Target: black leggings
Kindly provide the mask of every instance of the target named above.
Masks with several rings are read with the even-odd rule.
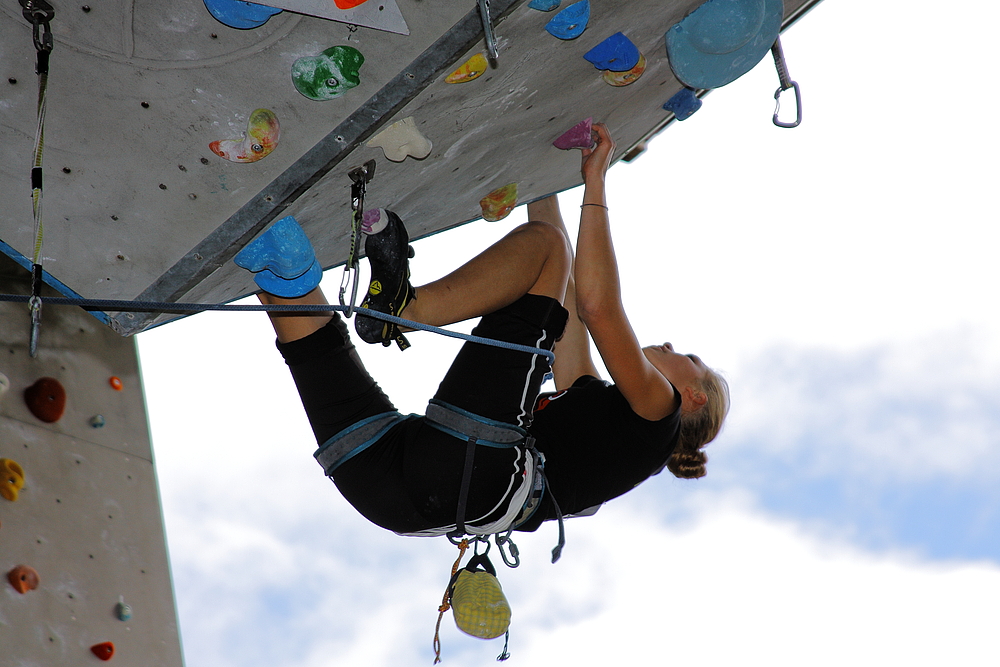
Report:
[[[374,523],[398,532],[416,532],[454,523],[466,444],[427,425],[423,417],[402,422],[369,448],[342,464],[333,474],[334,481],[351,504]],[[350,339],[344,322],[336,314],[328,326],[303,339],[278,346],[292,374],[318,444],[322,445],[342,430],[366,418],[396,409],[365,369]],[[533,407],[549,365],[544,356],[473,343],[464,344],[433,398],[484,417],[524,427],[530,424]],[[550,350],[565,328],[568,313],[554,298],[528,294],[506,307],[483,317],[472,333],[476,335]],[[482,519],[483,525],[507,510],[502,503],[517,480],[517,455],[514,451],[480,447],[476,455],[476,466],[466,517]]]

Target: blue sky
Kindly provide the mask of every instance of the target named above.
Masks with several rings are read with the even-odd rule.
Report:
[[[791,73],[802,85],[805,122],[796,130],[778,130],[770,122],[777,79],[770,62],[706,98],[702,111],[658,136],[642,158],[609,173],[609,197],[627,310],[641,339],[695,352],[726,373],[733,390],[733,409],[724,434],[710,446],[709,477],[693,482],[660,475],[590,518],[570,521],[565,556],[555,567],[547,562],[555,527],[522,538],[523,566],[499,574],[514,610],[510,665],[628,665],[766,663],[773,665],[991,664],[1000,586],[1000,423],[1000,319],[996,312],[996,156],[994,45],[998,10],[988,3],[963,4],[961,17],[946,17],[942,4],[826,0],[782,38]],[[397,537],[368,524],[342,499],[311,457],[315,445],[265,319],[258,314],[202,314],[138,336],[187,665],[220,667],[430,664],[435,613],[456,551],[444,541]],[[415,333],[409,352],[365,346],[362,358],[402,411],[421,412],[458,345],[454,341]],[[479,222],[417,243],[413,278],[423,283],[445,273],[525,219],[520,208],[502,223]],[[445,664],[492,664],[502,645],[462,636],[447,617],[442,631]],[[577,213],[578,191],[561,200],[568,221]],[[386,194],[373,185],[369,206],[392,206]],[[335,294],[339,275],[332,270],[326,292]]]

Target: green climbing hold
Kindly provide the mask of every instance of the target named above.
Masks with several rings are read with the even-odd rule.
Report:
[[[318,101],[329,100],[340,96],[360,83],[359,71],[365,57],[356,48],[337,45],[324,50],[320,55],[299,58],[293,64],[291,70],[294,86],[303,96]]]

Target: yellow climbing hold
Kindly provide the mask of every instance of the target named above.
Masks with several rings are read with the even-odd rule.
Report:
[[[462,65],[445,78],[445,82],[449,84],[463,83],[474,80],[483,74],[488,68],[488,61],[482,53],[477,53],[470,58]]]
[[[19,464],[12,460],[4,458],[0,458],[0,495],[9,501],[16,501],[19,495],[19,491],[24,487],[24,473],[23,469]]]
[[[511,183],[490,193],[480,201],[483,219],[490,221],[497,221],[507,217],[517,204],[517,183]]]

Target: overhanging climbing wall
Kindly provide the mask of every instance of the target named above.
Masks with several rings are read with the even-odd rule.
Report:
[[[481,217],[479,201],[493,190],[515,182],[521,203],[579,184],[579,156],[556,150],[550,142],[585,117],[606,121],[614,130],[621,155],[663,127],[673,116],[661,106],[681,88],[667,60],[664,32],[699,6],[702,0],[591,0],[587,28],[575,39],[560,40],[544,30],[554,13],[536,11],[518,0],[494,0],[491,4],[499,52],[498,67],[461,83],[447,83],[448,74],[484,48],[483,27],[475,2],[401,0],[389,6],[370,0],[359,8],[399,9],[408,35],[282,11],[255,29],[237,30],[215,20],[201,0],[103,0],[90,6],[56,4],[45,157],[45,230],[43,255],[47,282],[66,294],[98,298],[223,302],[257,291],[249,275],[231,265],[231,257],[272,220],[293,214],[309,235],[325,268],[344,263],[348,251],[350,168],[375,158],[378,167],[365,204],[393,208],[406,222],[413,237],[425,236]],[[3,88],[0,124],[0,240],[5,251],[25,265],[34,241],[28,181],[35,121],[34,52],[30,28],[15,2],[0,4],[0,84]],[[614,86],[582,55],[619,31],[645,56],[645,71],[629,85]],[[378,133],[407,118],[433,146],[397,163],[367,142]],[[102,315],[119,333],[132,334],[175,316],[109,312]],[[299,92],[291,72],[313,72],[330,58],[336,68]],[[817,0],[784,0],[786,25]],[[237,146],[249,123],[264,130]],[[256,162],[231,161],[241,150]]]
[[[149,667],[180,667],[182,660],[159,501],[134,341],[122,338],[82,311],[56,307],[45,312],[45,339],[36,359],[29,358],[25,334],[26,320],[23,306],[0,302],[0,414],[0,665],[54,667],[99,664],[113,643],[115,664]],[[0,288],[8,293],[25,293],[26,271],[0,255]]]

